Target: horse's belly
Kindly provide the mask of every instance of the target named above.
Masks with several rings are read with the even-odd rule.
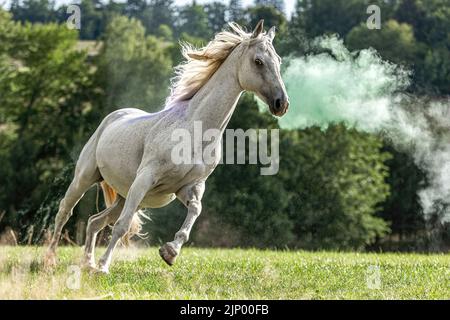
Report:
[[[163,207],[173,201],[176,197],[175,193],[155,193],[150,190],[144,197],[139,207],[144,208],[158,208]],[[133,180],[126,181],[125,182],[123,178],[119,180],[117,179],[110,179],[109,180],[107,176],[105,180],[122,198],[127,198],[127,196]]]
[[[174,193],[168,194],[152,194],[150,193],[146,195],[141,203],[140,207],[145,208],[160,208],[165,206],[171,202],[176,199],[176,195]]]

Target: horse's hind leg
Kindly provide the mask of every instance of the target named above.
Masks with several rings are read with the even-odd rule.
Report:
[[[92,185],[100,180],[101,176],[96,164],[95,155],[92,144],[88,143],[83,150],[77,163],[74,178],[60,203],[58,212],[55,219],[55,224],[53,236],[45,257],[44,262],[47,267],[52,267],[56,265],[56,250],[61,234],[63,228],[72,214],[72,210],[84,194]]]
[[[101,258],[99,262],[99,272],[108,273],[112,257],[112,254],[118,242],[123,236],[129,232],[133,218],[141,203],[148,191],[153,187],[154,179],[153,174],[149,168],[144,168],[137,176],[130,188],[122,211],[117,221],[114,226],[111,239],[106,251]]]
[[[114,223],[119,217],[125,203],[125,199],[119,196],[112,206],[95,215],[94,215],[89,218],[86,233],[85,252],[84,263],[86,267],[94,269],[95,267],[95,259],[94,254],[96,239],[98,232],[108,225]]]

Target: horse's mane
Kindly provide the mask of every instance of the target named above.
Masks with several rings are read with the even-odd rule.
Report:
[[[182,54],[186,60],[175,68],[175,75],[172,79],[171,91],[170,95],[167,99],[166,104],[168,106],[174,103],[191,99],[210,78],[217,70],[233,50],[241,43],[246,40],[251,40],[251,33],[246,33],[237,23],[229,23],[230,31],[223,31],[219,33],[204,47],[197,49],[187,43],[181,43],[181,48]]]

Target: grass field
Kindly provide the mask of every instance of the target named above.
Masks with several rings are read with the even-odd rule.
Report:
[[[185,248],[175,266],[169,267],[159,257],[157,248],[138,249],[122,248],[118,250],[109,275],[93,275],[79,269],[78,264],[81,258],[82,249],[70,247],[60,248],[58,252],[60,264],[53,273],[44,272],[40,262],[44,247],[0,247],[0,299],[7,299],[450,299],[450,255],[386,254],[373,254],[289,251],[239,250]]]

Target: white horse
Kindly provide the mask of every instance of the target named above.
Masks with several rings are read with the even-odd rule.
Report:
[[[171,132],[180,127],[192,133],[195,121],[201,121],[203,130],[216,129],[223,133],[234,111],[236,105],[243,91],[250,91],[255,93],[268,104],[272,115],[281,116],[285,114],[289,105],[287,93],[280,74],[281,61],[272,44],[275,33],[274,26],[265,34],[262,19],[252,33],[246,33],[235,23],[230,24],[231,30],[218,33],[208,45],[198,50],[185,44],[182,49],[186,62],[177,67],[177,74],[164,110],[152,114],[136,109],[121,109],[111,113],[105,118],[84,147],[77,162],[74,178],[61,202],[55,221],[54,233],[44,261],[48,267],[56,264],[56,249],[62,230],[72,213],[73,208],[88,189],[95,183],[101,183],[108,208],[88,219],[84,264],[88,267],[108,274],[113,252],[119,240],[131,232],[138,232],[141,222],[138,209],[163,207],[177,198],[188,208],[187,216],[174,240],[163,245],[159,251],[162,258],[170,265],[174,263],[183,244],[188,240],[191,229],[201,210],[201,201],[205,188],[205,181],[219,162],[221,155],[216,153],[215,161],[176,165],[171,159],[171,151],[176,143],[171,140]],[[97,268],[94,257],[96,235],[102,228],[115,222],[111,240]],[[214,143],[221,144],[221,138]]]

